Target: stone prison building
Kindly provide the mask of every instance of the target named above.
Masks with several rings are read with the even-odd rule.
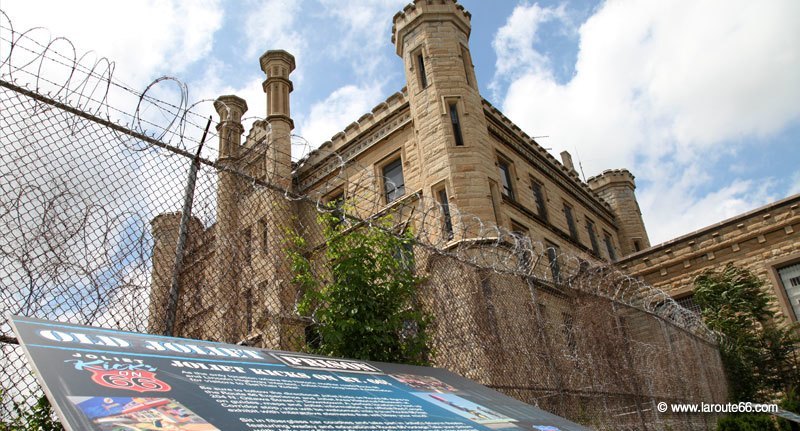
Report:
[[[416,0],[394,16],[391,38],[404,66],[406,85],[298,162],[291,161],[292,120],[290,106],[295,58],[284,50],[269,50],[260,57],[267,112],[246,134],[241,120],[248,108],[244,100],[231,94],[217,98],[219,149],[218,170],[216,222],[208,227],[194,217],[189,225],[175,335],[297,351],[304,345],[308,320],[296,315],[297,292],[285,251],[292,229],[306,236],[311,255],[320,256],[321,228],[315,223],[318,207],[308,200],[287,199],[287,193],[326,203],[352,201],[356,218],[385,214],[425,235],[426,242],[445,252],[455,250],[474,259],[514,260],[531,277],[526,279],[465,263],[424,247],[414,247],[415,269],[426,276],[420,300],[434,316],[435,364],[586,423],[575,399],[591,404],[592,394],[603,393],[603,405],[585,408],[612,409],[613,405],[636,405],[641,423],[646,386],[654,398],[662,388],[676,398],[722,402],[727,392],[714,342],[688,335],[687,328],[668,328],[651,313],[587,299],[587,295],[563,285],[564,274],[581,274],[581,268],[598,268],[592,276],[573,276],[569,285],[618,289],[608,269],[614,265],[684,299],[691,295],[691,277],[699,270],[746,254],[752,267],[768,257],[773,292],[785,314],[796,320],[800,309],[797,197],[652,248],[636,201],[634,175],[625,169],[610,169],[583,182],[566,151],[557,160],[481,96],[469,52],[470,13],[454,0]],[[181,215],[167,212],[151,221],[154,244],[149,331],[163,333]],[[666,355],[633,356],[624,344],[633,338],[689,359],[683,364]],[[514,244],[526,244],[542,258],[536,262],[515,251]],[[659,375],[618,376],[621,371],[647,368],[659,370]],[[237,171],[272,185],[259,188]],[[581,352],[601,357],[588,364]],[[779,252],[764,249],[776,243]]]
[[[260,57],[267,107],[267,119],[255,122],[242,143],[242,116],[247,110],[246,101],[235,96],[220,96],[214,105],[219,115],[219,164],[278,186],[275,190],[257,190],[233,172],[218,172],[217,221],[210,227],[193,218],[189,228],[185,276],[196,278],[189,285],[224,290],[209,293],[188,286],[181,299],[200,316],[182,316],[184,335],[218,336],[229,341],[240,341],[253,322],[217,335],[214,323],[204,327],[204,321],[226,319],[244,313],[254,318],[281,310],[256,310],[263,301],[255,300],[262,292],[274,293],[283,307],[294,302],[285,254],[286,228],[293,219],[307,229],[316,209],[285,199],[282,189],[319,198],[323,203],[354,198],[356,216],[362,218],[406,207],[422,199],[439,204],[438,220],[442,225],[434,240],[446,248],[487,236],[485,232],[454,213],[466,214],[483,225],[496,225],[518,236],[544,244],[554,260],[564,253],[597,263],[613,261],[650,246],[634,192],[634,176],[625,169],[608,170],[584,183],[578,176],[568,152],[562,152],[560,162],[481,96],[469,54],[470,14],[454,1],[416,1],[394,17],[392,40],[404,63],[407,86],[382,102],[301,161],[291,162],[291,132],[295,125],[290,115],[291,72],[295,69],[295,58],[283,50],[270,50]],[[163,300],[169,288],[180,217],[179,212],[158,215],[151,223],[155,242],[150,326],[156,332],[164,325]],[[264,345],[286,347],[277,338]],[[549,279],[555,265],[546,265]],[[308,235],[321,239],[318,231]]]

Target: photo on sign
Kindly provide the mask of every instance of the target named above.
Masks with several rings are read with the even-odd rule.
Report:
[[[494,424],[516,422],[516,420],[503,415],[488,408],[475,403],[452,394],[438,393],[431,393],[413,392],[412,394],[425,400],[477,423],[484,424]]]
[[[221,431],[175,400],[166,398],[96,397],[80,397],[70,396],[70,401],[79,409],[102,431],[147,431],[151,430],[166,431]]]
[[[392,374],[391,377],[417,391],[440,392],[457,392],[457,389],[452,386],[445,383],[435,377],[409,374]]]

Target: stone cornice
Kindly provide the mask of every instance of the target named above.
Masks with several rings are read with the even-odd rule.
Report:
[[[489,132],[503,143],[525,159],[536,169],[548,177],[556,184],[577,200],[603,218],[612,226],[616,228],[617,224],[615,215],[608,204],[593,193],[588,186],[572,176],[565,167],[556,161],[552,156],[541,154],[547,152],[540,147],[529,137],[524,132],[515,130],[500,117],[500,113],[495,109],[484,108],[486,115]]]
[[[301,167],[297,176],[298,178],[299,191],[305,191],[321,180],[338,170],[344,164],[350,163],[366,150],[387,138],[411,123],[410,111],[407,103],[397,109],[393,116],[389,116],[381,122],[353,137],[353,139],[315,164]]]
[[[662,253],[676,256],[659,262],[654,262],[645,268],[637,271],[637,275],[648,274],[662,267],[676,264],[682,261],[725,248],[768,233],[783,229],[796,223],[800,222],[800,193],[787,198],[722,221],[629,255],[616,262],[621,266],[631,267],[648,261],[653,257]],[[765,220],[774,220],[772,224],[758,229],[740,233],[727,239],[726,234],[737,230],[747,229],[748,221],[755,223]],[[680,253],[687,248],[697,245],[697,249],[687,253]],[[701,246],[701,242],[713,240],[713,245],[707,246]]]

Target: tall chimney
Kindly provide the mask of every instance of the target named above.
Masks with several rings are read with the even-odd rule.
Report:
[[[576,170],[575,169],[571,155],[568,151],[564,150],[560,154],[562,160],[562,164],[569,170],[571,174],[576,176],[578,175]]]
[[[269,50],[260,57],[260,65],[262,70],[266,75],[266,79],[261,86],[266,94],[268,133],[268,146],[265,163],[267,181],[287,189],[291,186],[291,133],[294,127],[290,114],[290,94],[294,87],[289,77],[290,73],[295,69],[295,60],[293,56],[284,50]]]

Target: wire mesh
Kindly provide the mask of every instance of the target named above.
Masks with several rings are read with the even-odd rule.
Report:
[[[0,200],[0,304],[3,313],[149,333],[166,333],[184,191],[191,163],[200,163],[176,294],[173,335],[288,350],[303,350],[313,341],[314,316],[297,312],[302,293],[294,283],[287,253],[289,231],[306,238],[305,254],[320,280],[330,279],[330,262],[325,261],[320,213],[336,211],[349,229],[387,229],[375,221],[390,213],[398,226],[413,231],[415,269],[424,279],[415,304],[434,317],[430,328],[433,363],[539,407],[599,429],[707,429],[714,416],[658,413],[656,402],[724,402],[727,389],[714,335],[692,314],[663,293],[608,266],[562,252],[466,214],[418,193],[407,193],[387,206],[379,189],[392,181],[332,151],[317,149],[310,154],[307,142],[264,121],[256,121],[246,139],[232,100],[216,107],[222,118],[199,158],[195,156],[205,121],[198,104],[188,106],[185,87],[173,78],[159,79],[141,93],[113,79],[113,62],[78,57],[69,41],[56,38],[43,43],[39,32],[15,33],[6,15],[0,14],[0,64]],[[31,405],[41,393],[28,368],[7,322],[3,319],[0,364],[1,416],[5,419],[17,414],[14,405]],[[311,159],[324,160],[332,169],[313,188],[303,189],[296,180]],[[151,96],[152,88],[168,84],[178,98],[171,102]],[[330,207],[331,196],[344,189],[351,206]]]

